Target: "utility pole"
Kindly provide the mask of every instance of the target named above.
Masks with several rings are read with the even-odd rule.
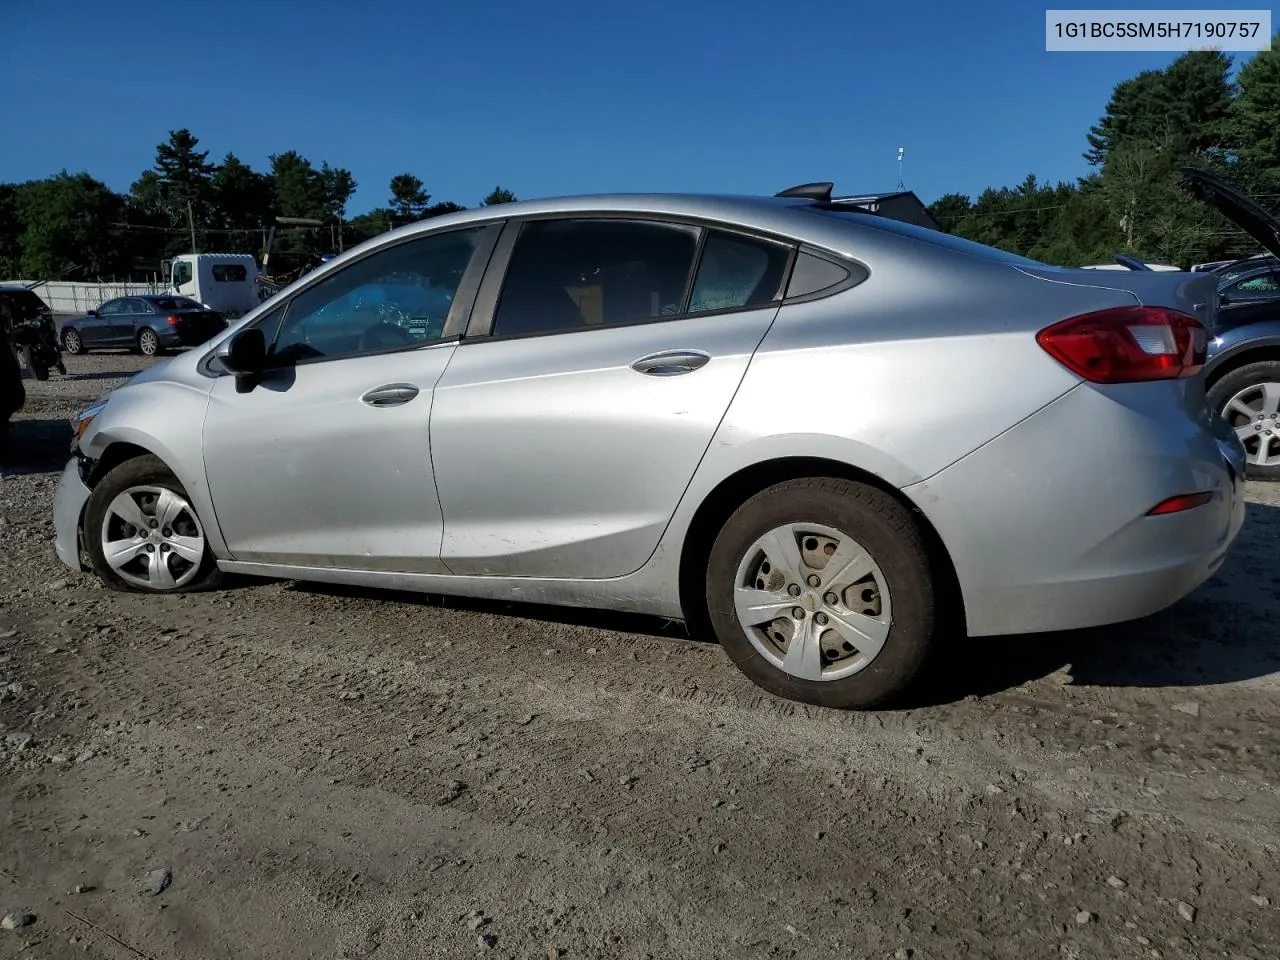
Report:
[[[191,237],[191,245],[193,254],[197,253],[196,234],[194,220],[192,200],[188,199],[186,203]]]

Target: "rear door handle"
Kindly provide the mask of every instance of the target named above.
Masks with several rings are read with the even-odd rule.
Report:
[[[407,383],[394,383],[375,388],[365,393],[360,399],[369,406],[379,407],[397,406],[408,402],[418,395],[419,390],[415,385]]]
[[[673,350],[656,353],[639,358],[631,364],[631,368],[641,373],[653,376],[675,376],[692,372],[700,368],[710,361],[711,356],[700,351],[686,350]]]

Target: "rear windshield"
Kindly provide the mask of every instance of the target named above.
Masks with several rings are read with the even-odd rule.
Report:
[[[167,297],[165,298],[156,298],[151,301],[158,309],[168,310],[202,309],[200,304],[188,298],[176,297]]]
[[[19,316],[29,316],[48,311],[47,307],[40,297],[30,290],[0,290],[0,298],[7,301]]]
[[[1042,268],[1048,265],[1038,261],[936,230],[873,214],[848,211],[832,210],[814,206],[804,206],[800,209],[851,222],[887,232],[916,239],[972,256],[1013,265]]]

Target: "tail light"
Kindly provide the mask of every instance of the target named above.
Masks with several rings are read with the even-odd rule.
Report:
[[[1175,379],[1193,376],[1203,368],[1207,346],[1206,329],[1195,317],[1169,309],[1145,306],[1135,306],[1102,310],[1066,319],[1040,331],[1036,341],[1056,360],[1081,377],[1094,383],[1119,383]]]
[[[180,322],[181,322],[179,317],[173,315],[167,316],[167,322],[169,326],[174,327],[179,326]]]

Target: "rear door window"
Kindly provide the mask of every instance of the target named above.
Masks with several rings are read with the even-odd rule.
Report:
[[[692,313],[732,309],[745,309],[778,302],[792,248],[784,244],[712,229],[705,240],[688,310]]]
[[[524,225],[512,253],[492,329],[493,336],[527,335],[648,321],[683,313],[701,230],[689,225],[638,219],[587,218],[533,221]]]

